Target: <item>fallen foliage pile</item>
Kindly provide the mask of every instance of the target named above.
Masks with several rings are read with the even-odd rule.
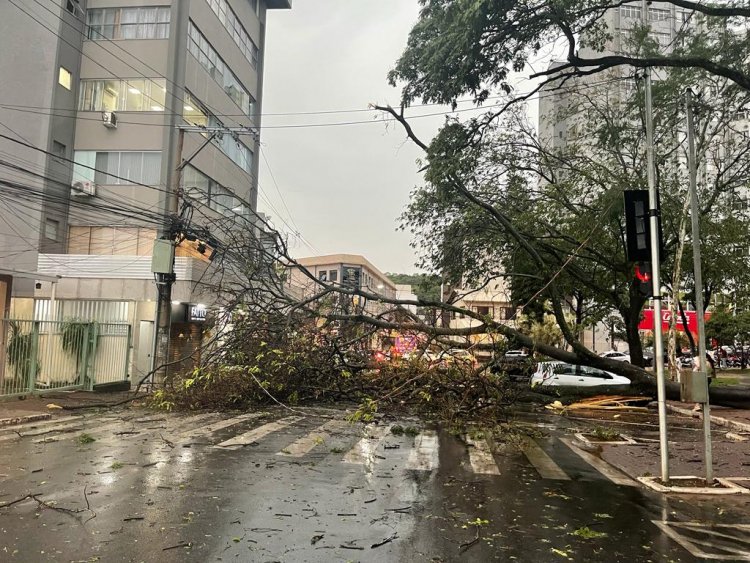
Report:
[[[504,420],[505,409],[515,401],[515,392],[502,374],[495,374],[458,362],[445,366],[431,366],[420,360],[375,362],[368,352],[352,347],[342,349],[340,333],[331,339],[317,326],[280,327],[271,323],[249,323],[234,327],[227,340],[199,367],[186,374],[174,374],[165,389],[154,394],[155,406],[167,409],[240,409],[279,402],[294,405],[308,402],[335,401],[352,401],[361,405],[354,417],[366,420],[377,411],[395,408],[430,416],[445,421],[480,419],[486,420]]]

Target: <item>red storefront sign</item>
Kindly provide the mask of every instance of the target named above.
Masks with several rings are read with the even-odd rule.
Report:
[[[653,309],[645,309],[642,313],[641,320],[637,329],[652,331],[654,330],[654,313]],[[697,316],[695,311],[685,311],[685,315],[687,320],[687,328],[692,334],[697,334],[698,330],[697,325]],[[671,312],[667,310],[662,312],[662,327],[663,331],[668,331],[671,323]],[[685,333],[685,328],[681,314],[677,311],[676,316],[676,329]],[[709,320],[711,316],[710,311],[703,314],[705,320]]]

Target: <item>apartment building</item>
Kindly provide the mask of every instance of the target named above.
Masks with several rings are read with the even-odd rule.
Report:
[[[557,89],[561,83],[554,82],[542,89],[539,99],[539,117],[538,126],[539,138],[545,146],[551,149],[561,149],[565,147],[569,138],[576,135],[576,119],[569,116],[567,110],[577,107],[582,101],[579,88],[594,96],[621,96],[635,87],[635,81],[628,78],[633,73],[632,69],[625,67],[617,67],[606,72],[567,81],[561,89]],[[580,48],[579,56],[591,58],[628,52],[631,48],[633,28],[642,22],[642,10],[640,0],[634,2],[610,9],[604,15],[602,20],[606,25],[611,36],[603,52],[593,50],[584,43]],[[691,16],[692,12],[664,2],[650,2],[648,9],[648,16],[650,28],[649,36],[656,41],[662,52],[669,52],[673,47],[680,31],[684,26],[693,25]],[[552,61],[548,68],[555,68],[561,65],[562,61]],[[655,70],[653,79],[658,80],[659,71]]]
[[[184,240],[176,250],[171,336],[175,350],[188,350],[199,342],[213,294],[201,285],[213,267],[209,262],[210,244],[220,244],[221,232],[211,229],[251,229],[257,200],[258,157],[267,17],[269,10],[291,9],[291,0],[66,0],[39,2],[12,1],[0,4],[0,65],[4,78],[0,85],[0,181],[0,290],[7,288],[13,304],[1,303],[7,316],[43,319],[88,318],[131,323],[133,330],[132,376],[151,370],[156,292],[151,266],[153,244],[164,224],[162,218],[179,162],[189,160],[182,170],[179,209],[200,232],[210,232],[212,240]]]

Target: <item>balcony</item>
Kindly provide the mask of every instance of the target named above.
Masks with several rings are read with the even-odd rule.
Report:
[[[39,254],[37,271],[47,275],[58,275],[66,278],[111,279],[154,280],[151,270],[151,256],[116,255],[46,254]],[[188,257],[175,257],[175,272],[177,281],[198,281],[207,269],[207,263],[200,259]]]

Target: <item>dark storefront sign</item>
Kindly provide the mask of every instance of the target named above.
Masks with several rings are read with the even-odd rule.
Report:
[[[171,323],[203,323],[206,321],[207,311],[206,305],[190,303],[173,303],[171,310]]]

